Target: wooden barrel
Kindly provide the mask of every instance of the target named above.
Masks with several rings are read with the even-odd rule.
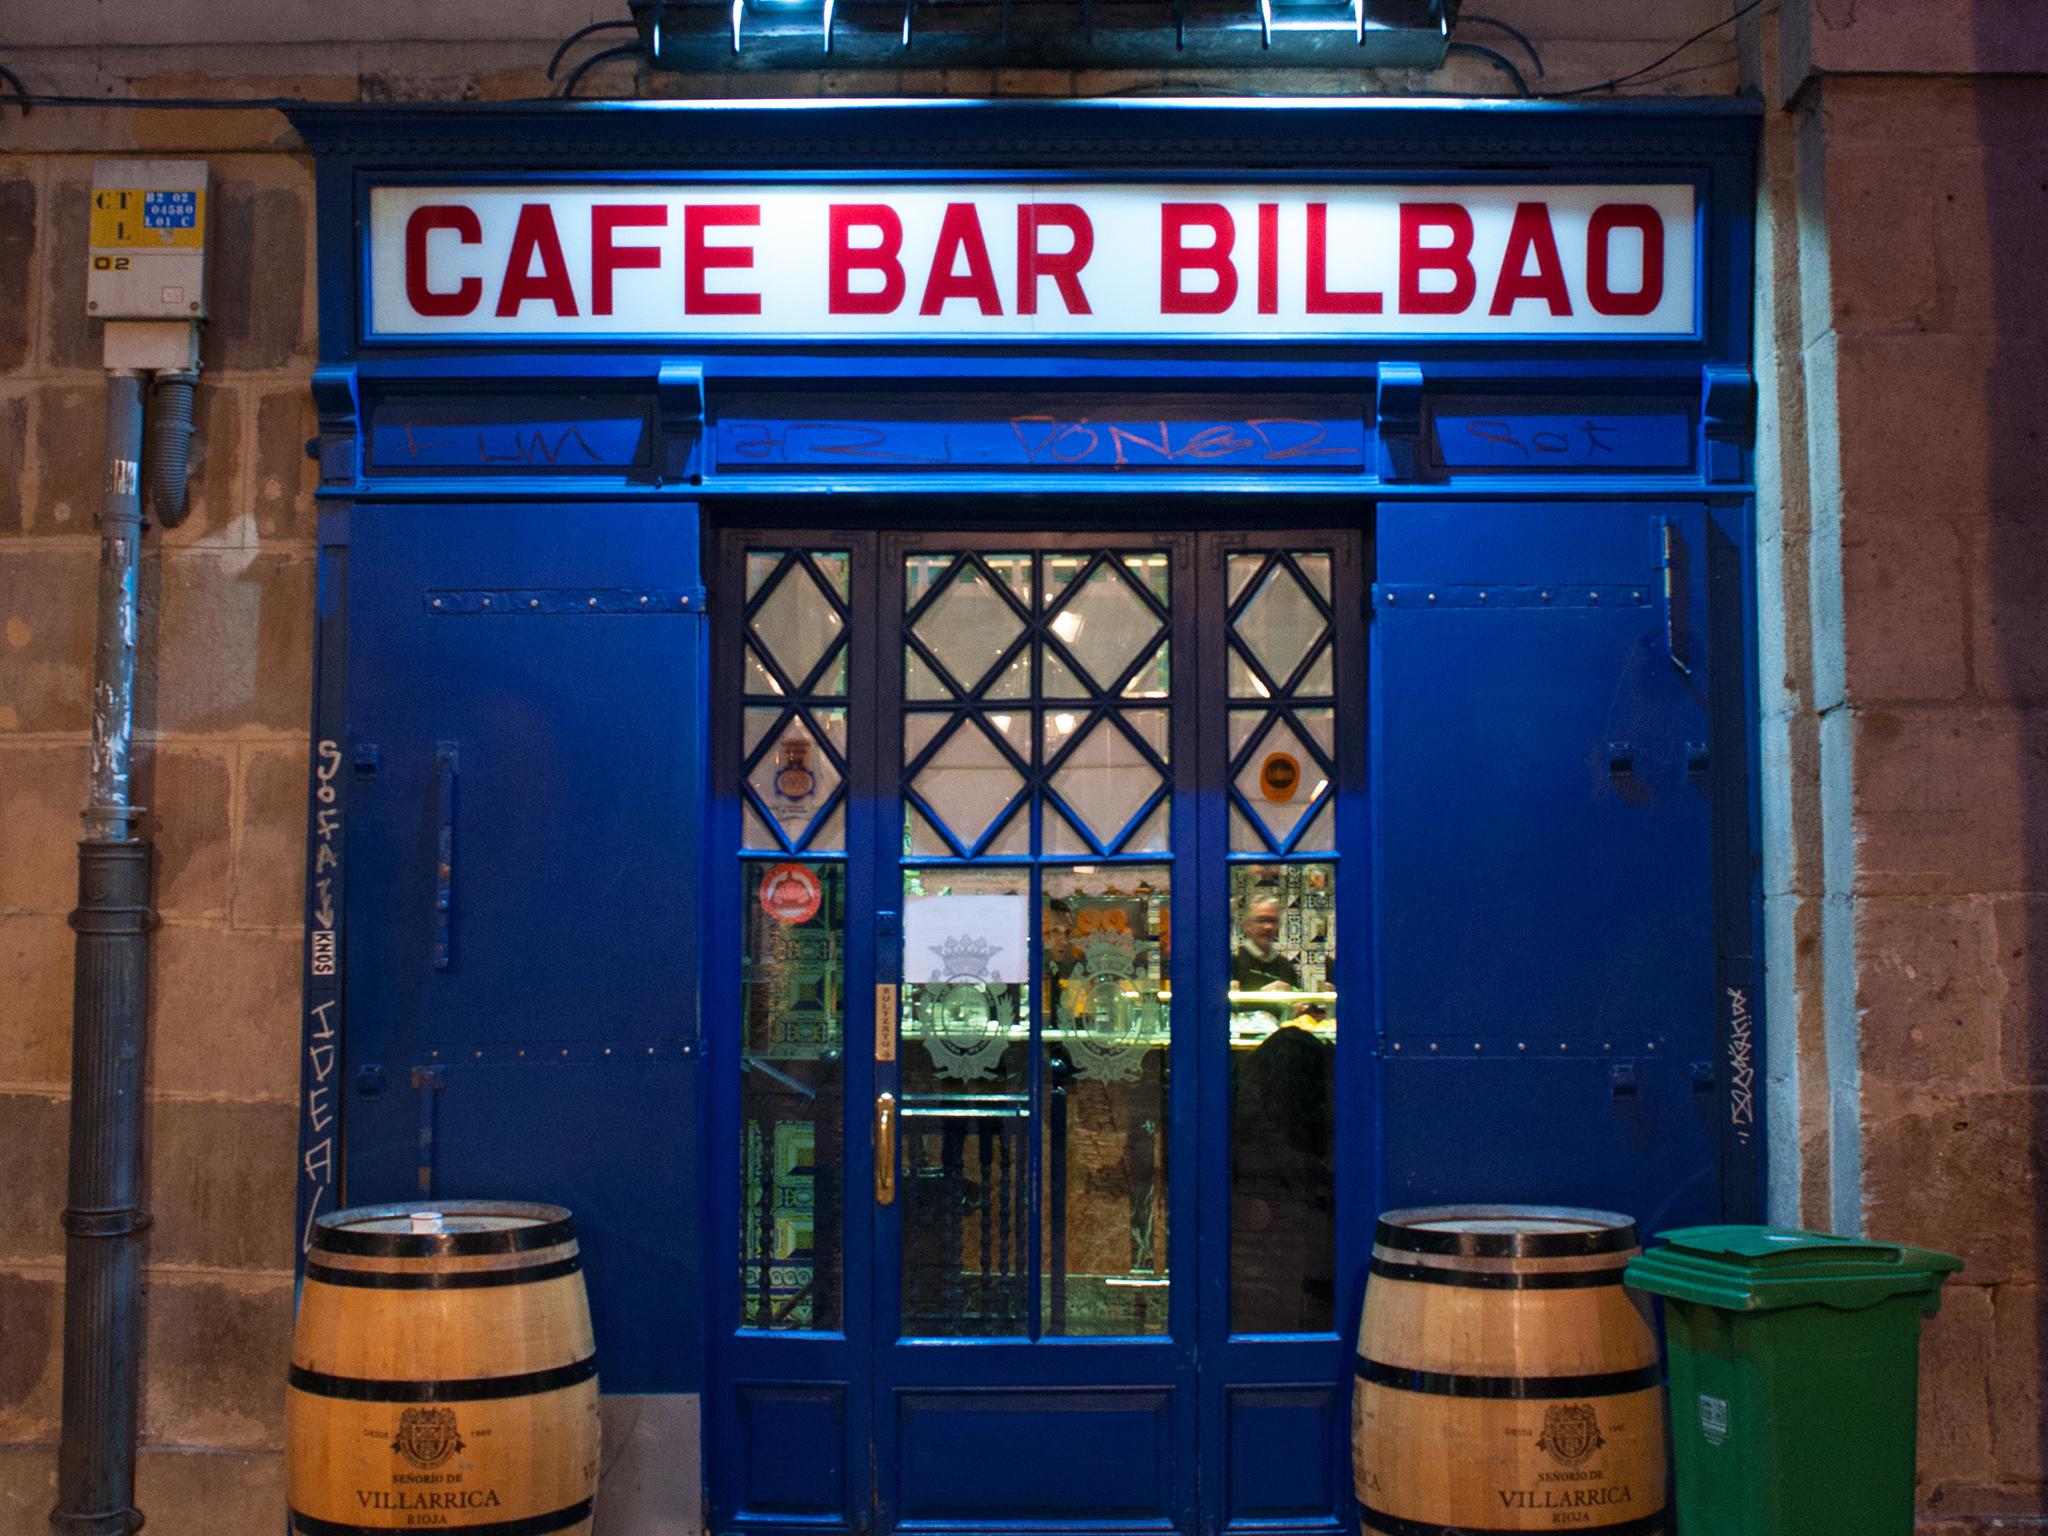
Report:
[[[482,1201],[358,1208],[318,1221],[297,1314],[287,1396],[287,1477],[292,1529],[307,1536],[429,1528],[507,1536],[589,1532],[599,1463],[598,1383],[589,1310],[569,1213],[560,1207]]]
[[[1638,1249],[1635,1226],[1626,1216],[1593,1210],[1475,1205],[1391,1212],[1379,1222],[1358,1340],[1353,1415],[1354,1478],[1361,1522],[1368,1536],[1417,1536],[1567,1530],[1621,1536],[1663,1533],[1666,1486],[1662,1380],[1656,1336],[1645,1307],[1622,1287],[1623,1268]]]

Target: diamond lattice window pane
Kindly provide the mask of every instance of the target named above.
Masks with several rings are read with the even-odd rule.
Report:
[[[1124,556],[1124,564],[1141,585],[1150,587],[1154,597],[1164,606],[1169,602],[1170,582],[1169,556],[1161,551]]]
[[[1229,557],[1227,565],[1228,585],[1228,602],[1234,605],[1248,583],[1257,573],[1267,557],[1250,554],[1234,554]]]
[[[988,685],[984,692],[986,697],[993,699],[1026,699],[1031,694],[1031,650],[1027,647],[1018,652]]]
[[[850,556],[844,551],[814,551],[810,552],[812,560],[843,602],[850,599]]]
[[[1122,692],[1125,699],[1166,699],[1170,693],[1170,667],[1169,642],[1163,640],[1157,649],[1134,673]]]
[[[1232,805],[1230,817],[1230,848],[1232,852],[1264,853],[1271,850],[1257,829],[1238,807]]]
[[[949,714],[930,711],[918,711],[904,714],[904,761],[906,765],[915,761],[944,725],[953,717]]]
[[[1256,674],[1233,645],[1228,653],[1228,695],[1233,698],[1271,698],[1272,691]]]
[[[982,681],[1024,627],[1008,603],[979,569],[967,564],[948,580],[916,620],[913,630],[946,669],[967,691],[977,691]]]
[[[943,699],[953,697],[952,691],[916,651],[906,648],[906,694],[912,700]]]
[[[842,799],[833,809],[812,837],[808,846],[810,851],[817,852],[824,851],[843,852],[846,844],[845,823],[845,804]]]
[[[984,852],[984,856],[1028,856],[1030,852],[1030,810],[1028,801],[1015,810],[1001,829],[990,840]]]
[[[750,803],[743,806],[743,847],[750,850],[780,850],[784,844]]]
[[[782,687],[767,670],[753,646],[749,644],[746,648],[745,676],[743,686],[745,693],[750,696],[781,696],[784,692]]]
[[[1046,805],[1043,817],[1043,831],[1044,853],[1049,856],[1072,855],[1087,857],[1095,856],[1096,851],[1054,806]]]
[[[1232,710],[1229,717],[1229,758],[1234,762],[1263,720],[1267,718],[1266,711],[1254,709]]]
[[[1046,557],[1045,566],[1046,578],[1044,596],[1045,605],[1050,608],[1064,595],[1068,587],[1087,565],[1089,557],[1082,555],[1056,554]]]
[[[905,854],[927,857],[954,857],[954,851],[915,806],[906,806]]]
[[[963,845],[971,847],[1023,786],[1023,779],[988,735],[971,720],[963,720],[938,748],[912,783],[917,791]]]
[[[1163,763],[1171,760],[1168,711],[1161,709],[1138,709],[1124,711],[1119,718],[1133,733],[1156,753]]]
[[[1127,853],[1150,852],[1167,852],[1170,848],[1170,817],[1171,801],[1170,797],[1161,801],[1121,850]]]
[[[1298,720],[1327,758],[1334,761],[1336,756],[1334,731],[1335,711],[1326,707],[1297,709],[1295,713]]]
[[[756,596],[762,586],[773,573],[783,557],[780,551],[753,551],[746,555],[746,592],[749,600]]]
[[[1042,691],[1045,698],[1087,698],[1090,691],[1065,662],[1049,647],[1041,645],[1043,676]]]
[[[791,716],[748,775],[748,783],[793,844],[800,845],[804,833],[839,786],[841,776],[824,748],[801,719]]]
[[[1300,553],[1295,556],[1296,563],[1326,603],[1332,600],[1331,569],[1331,556],[1326,553]]]
[[[1159,786],[1162,778],[1136,746],[1109,718],[1091,727],[1051,779],[1051,789],[1077,815],[1100,842],[1110,847]]]
[[[1237,789],[1278,845],[1283,843],[1328,785],[1318,762],[1284,719],[1277,719],[1254,747],[1234,782]]]
[[[799,687],[826,652],[840,637],[844,622],[814,578],[802,565],[791,565],[775,583],[753,617],[752,628],[777,666]]]
[[[1327,798],[1296,845],[1296,852],[1329,851],[1335,848],[1333,801]]]
[[[766,734],[773,729],[782,716],[782,710],[774,708],[747,708],[744,715],[743,756],[750,759]]]
[[[812,711],[812,716],[817,725],[824,733],[831,746],[843,760],[848,750],[847,711],[842,708],[819,708]]]
[[[1333,660],[1335,648],[1333,644],[1323,647],[1305,673],[1297,690],[1298,696],[1324,697],[1334,695],[1334,673]]]
[[[1283,687],[1325,629],[1322,615],[1285,564],[1276,564],[1263,580],[1239,616],[1235,628],[1274,683]]]
[[[1111,563],[1098,566],[1051,619],[1048,625],[1099,688],[1109,688],[1129,665],[1159,635],[1160,625],[1154,612]]]

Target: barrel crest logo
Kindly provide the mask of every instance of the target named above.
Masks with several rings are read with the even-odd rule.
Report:
[[[1589,1403],[1553,1403],[1546,1408],[1542,1432],[1535,1444],[1561,1466],[1576,1467],[1583,1463],[1606,1443],[1600,1432],[1595,1405]]]
[[[421,1407],[404,1409],[392,1448],[413,1465],[423,1470],[432,1470],[466,1447],[458,1432],[456,1416],[452,1408]]]

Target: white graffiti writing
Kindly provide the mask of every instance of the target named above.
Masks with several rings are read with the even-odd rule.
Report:
[[[1730,1121],[1742,1143],[1747,1145],[1754,1122],[1755,1096],[1754,1021],[1747,988],[1731,987],[1727,989],[1729,1011]]]
[[[301,1253],[309,1251],[315,1224],[335,1185],[335,1144],[332,1132],[338,1117],[331,1079],[339,1063],[335,1022],[339,999],[330,995],[309,1003],[305,1029],[306,1051],[306,1086],[302,1111],[302,1164],[306,1210],[301,1235]],[[313,789],[311,890],[308,977],[330,993],[338,980],[340,955],[334,890],[341,866],[342,815],[337,803],[342,754],[335,740],[323,738],[316,743]]]

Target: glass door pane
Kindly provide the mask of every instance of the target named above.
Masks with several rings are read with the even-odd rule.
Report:
[[[1169,1001],[1173,697],[1169,662],[1173,559],[1168,549],[1067,547],[1054,551],[915,550],[902,556],[903,626],[899,649],[903,896],[898,1213],[894,1238],[900,1257],[902,1337],[1161,1336],[1169,1331],[1168,1183]]]

